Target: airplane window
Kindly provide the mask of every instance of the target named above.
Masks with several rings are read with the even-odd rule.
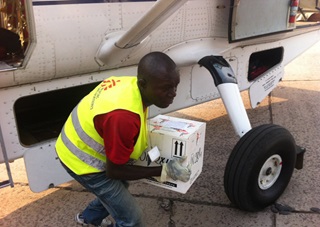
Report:
[[[24,58],[25,51],[29,43],[29,38],[28,27],[25,3],[28,0],[0,0],[0,58],[0,70],[4,70],[13,69],[21,66]]]

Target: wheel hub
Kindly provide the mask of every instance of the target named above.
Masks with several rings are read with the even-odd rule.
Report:
[[[277,180],[281,172],[282,166],[282,160],[280,156],[276,154],[268,158],[264,164],[263,165],[260,171],[258,180],[258,184],[260,188],[260,189],[265,190],[269,188],[274,185],[274,184]]]
[[[272,168],[269,167],[266,171],[266,174],[267,176],[271,174],[272,172]]]

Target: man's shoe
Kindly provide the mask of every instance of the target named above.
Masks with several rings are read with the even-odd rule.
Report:
[[[108,218],[103,219],[102,223],[97,227],[114,227],[114,225],[112,221],[107,217]]]
[[[77,223],[77,224],[81,224],[83,226],[88,226],[87,222],[86,224],[82,215],[82,213],[78,213],[77,215],[76,213],[75,220]]]
[[[82,215],[82,213],[77,213],[75,217],[75,222],[76,220],[77,224],[84,226],[93,226],[95,225],[90,225],[86,223],[85,223],[84,219]],[[96,227],[114,227],[114,225],[112,221],[107,217],[108,218],[103,219],[102,223]]]

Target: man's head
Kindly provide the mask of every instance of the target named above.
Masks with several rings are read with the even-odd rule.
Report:
[[[151,52],[143,57],[140,61],[138,65],[138,85],[142,98],[143,102],[145,106],[155,105],[160,108],[166,108],[172,103],[174,98],[176,94],[177,87],[180,81],[180,76],[177,70],[176,65],[172,59],[164,53],[160,52]]]

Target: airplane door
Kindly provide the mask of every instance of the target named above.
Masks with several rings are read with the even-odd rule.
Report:
[[[295,27],[295,23],[289,23],[289,14],[292,8],[292,14],[296,13],[297,7],[291,7],[290,7],[293,2],[297,5],[298,1],[296,0],[267,0],[269,1],[261,0],[231,0],[230,14],[229,21],[229,29],[228,34],[229,38],[229,42],[233,42],[238,41],[245,39],[254,38],[261,36],[275,33],[282,32],[289,30]]]
[[[24,156],[24,160],[30,189],[34,192],[41,192],[48,189],[69,181],[74,180],[66,171],[62,166],[59,160],[55,151],[55,140],[50,141],[52,142],[47,143],[42,146],[36,146],[29,149],[25,152]]]

